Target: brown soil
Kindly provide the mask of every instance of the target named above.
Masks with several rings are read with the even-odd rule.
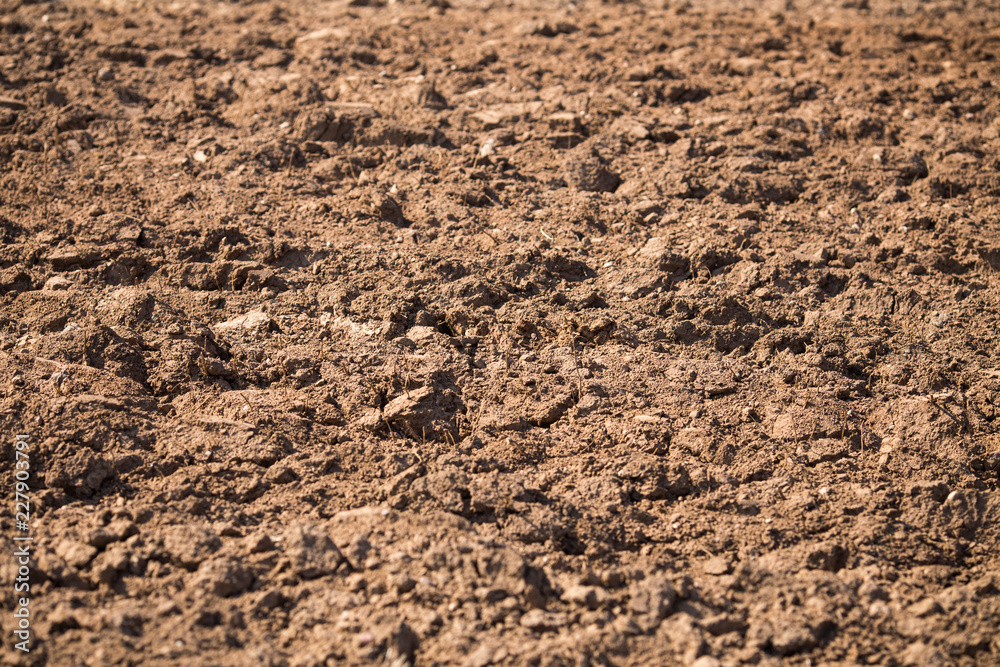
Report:
[[[0,631],[6,663],[65,665],[688,665],[787,664],[1000,665],[1000,346],[1000,16],[991,2],[865,0],[632,4],[429,1],[3,1],[0,5],[0,473],[3,491]],[[14,433],[31,436],[32,653],[14,651]]]

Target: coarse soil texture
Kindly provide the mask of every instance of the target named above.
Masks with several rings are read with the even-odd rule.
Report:
[[[1000,93],[1000,15],[995,2],[948,0],[725,1],[652,3],[427,1],[0,0],[0,534],[0,632],[4,664],[233,666],[390,665],[522,666],[1000,665]],[[14,536],[31,535],[31,653],[16,650]],[[28,435],[29,530],[15,524],[16,434]]]

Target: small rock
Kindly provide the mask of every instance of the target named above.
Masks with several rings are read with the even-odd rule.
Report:
[[[430,82],[414,83],[404,91],[410,102],[417,106],[432,109],[443,109],[447,107],[447,101],[434,86]]]
[[[363,429],[374,432],[379,430],[383,427],[384,423],[381,411],[375,408],[371,408],[364,411],[356,421],[356,424]]]
[[[394,579],[393,586],[400,595],[411,592],[416,586],[417,582],[411,577],[403,575]]]
[[[298,478],[293,470],[287,466],[282,464],[277,464],[268,469],[267,473],[265,474],[264,479],[270,483],[280,485],[289,483]]]
[[[662,237],[652,237],[637,254],[641,258],[653,261],[657,269],[672,274],[681,273],[689,269],[689,259],[674,250],[668,240]]]
[[[909,198],[908,194],[900,188],[892,187],[884,191],[876,197],[876,202],[882,204],[904,202],[908,200]]]
[[[105,548],[109,544],[118,541],[119,536],[107,528],[102,527],[91,531],[87,537],[87,543],[94,547],[101,549]]]
[[[568,622],[567,614],[561,613],[546,612],[539,609],[534,609],[524,614],[521,618],[520,622],[521,626],[536,632],[553,631],[565,626]]]
[[[284,553],[290,564],[293,572],[298,576],[304,579],[311,579],[332,574],[344,559],[341,553],[324,530],[317,526],[307,524],[292,527],[284,534]]]
[[[404,225],[406,221],[400,205],[395,199],[385,193],[380,193],[375,196],[372,205],[373,212],[376,217],[398,226]]]
[[[649,138],[651,134],[649,130],[645,125],[638,123],[632,123],[627,126],[626,136],[632,143],[643,141]]]
[[[190,54],[186,51],[182,49],[162,49],[157,52],[153,59],[153,64],[160,66],[165,65],[178,60],[184,60],[190,57]]]
[[[721,667],[721,663],[716,657],[706,655],[698,658],[691,664],[691,667]]]
[[[207,590],[221,597],[227,597],[240,594],[248,589],[252,583],[253,577],[239,562],[231,558],[222,558],[203,562],[199,568],[192,585],[197,589]]]
[[[900,656],[902,664],[908,667],[945,667],[953,663],[948,656],[939,649],[921,642],[916,642],[908,647]]]
[[[816,638],[809,628],[801,625],[786,625],[778,630],[771,640],[772,648],[779,655],[787,656],[811,649],[816,645]]]
[[[498,651],[498,647],[485,644],[481,644],[476,650],[470,653],[465,663],[465,667],[487,667],[494,663],[494,656]]]
[[[653,628],[673,610],[677,596],[675,588],[670,581],[662,577],[656,577],[631,583],[629,590],[629,610],[637,616],[642,617],[637,621],[648,630]]]
[[[733,570],[731,564],[725,557],[717,556],[710,559],[703,564],[703,569],[706,574],[718,576],[728,574]]]
[[[478,129],[489,130],[496,128],[502,125],[512,124],[537,111],[541,108],[543,102],[537,101],[532,102],[512,103],[494,105],[471,114],[470,119]]]
[[[167,529],[164,541],[164,547],[175,563],[189,570],[194,570],[220,548],[222,544],[218,536],[207,527],[192,525],[176,525]]]
[[[603,605],[607,599],[608,595],[603,589],[593,586],[576,585],[570,587],[563,593],[562,597],[565,601],[592,609],[597,609]]]
[[[244,330],[251,331],[268,331],[274,329],[274,322],[267,314],[261,311],[252,311],[228,321],[216,324],[213,328],[219,332]]]
[[[942,613],[944,610],[938,602],[932,598],[924,598],[908,608],[909,613],[917,617],[921,618]]]
[[[427,345],[435,342],[442,343],[447,340],[447,336],[433,326],[425,326],[419,325],[413,327],[406,332],[406,337],[418,345]]]
[[[249,537],[247,542],[250,553],[261,553],[270,551],[275,549],[275,544],[271,537],[265,534],[258,534]]]
[[[114,583],[118,576],[128,568],[129,564],[129,553],[124,545],[117,544],[96,556],[93,563],[93,573],[101,583],[110,585]]]
[[[949,313],[934,312],[932,315],[931,322],[932,325],[938,328],[942,328],[948,323],[951,318]]]
[[[607,341],[617,328],[617,323],[612,319],[606,316],[602,315],[589,322],[580,326],[579,330],[581,337],[589,343],[598,344],[603,344]]]
[[[488,137],[485,141],[481,146],[479,152],[479,157],[488,157],[495,153],[496,139],[493,137]]]
[[[270,49],[254,59],[253,64],[254,68],[282,67],[290,62],[292,58],[291,53],[276,49]]]
[[[331,119],[329,114],[321,110],[314,110],[300,113],[296,119],[294,129],[294,136],[304,142],[326,141],[336,139],[337,124],[333,123],[333,129],[331,129]]]
[[[817,265],[825,265],[828,261],[834,257],[834,252],[831,248],[820,243],[803,243],[792,253],[792,257],[796,260],[805,263]]]
[[[85,244],[78,245],[72,245],[55,249],[46,256],[46,258],[55,270],[64,270],[76,267],[86,268],[98,262],[101,258],[101,252],[95,247]]]
[[[90,545],[70,540],[64,540],[58,544],[55,550],[56,554],[72,567],[79,569],[89,564],[90,562],[98,553],[97,549]]]
[[[45,291],[58,291],[71,289],[74,285],[74,283],[68,279],[62,276],[53,276],[46,280],[43,289]]]

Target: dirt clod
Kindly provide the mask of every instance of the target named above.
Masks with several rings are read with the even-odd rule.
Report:
[[[4,645],[0,662],[18,665],[697,665],[846,664],[987,665],[1000,663],[1000,495],[1000,219],[1000,14],[985,0],[789,2],[576,2],[212,0],[173,3],[65,0],[0,5],[0,487],[14,500],[14,483],[28,473],[32,654]],[[20,535],[12,503],[0,515],[0,533]],[[20,592],[2,585],[0,609],[17,609]],[[30,467],[15,452],[14,434],[28,434]],[[12,583],[21,565],[7,552],[0,569]],[[21,621],[3,612],[0,630],[9,639]]]

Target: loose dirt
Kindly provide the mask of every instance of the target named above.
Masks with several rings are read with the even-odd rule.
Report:
[[[993,2],[924,1],[576,3],[428,1],[279,2],[4,1],[0,6],[0,468],[3,484],[0,635],[7,665],[692,665],[789,664],[1000,665],[1000,346],[1000,17]],[[15,433],[30,435],[32,653],[13,649]]]

